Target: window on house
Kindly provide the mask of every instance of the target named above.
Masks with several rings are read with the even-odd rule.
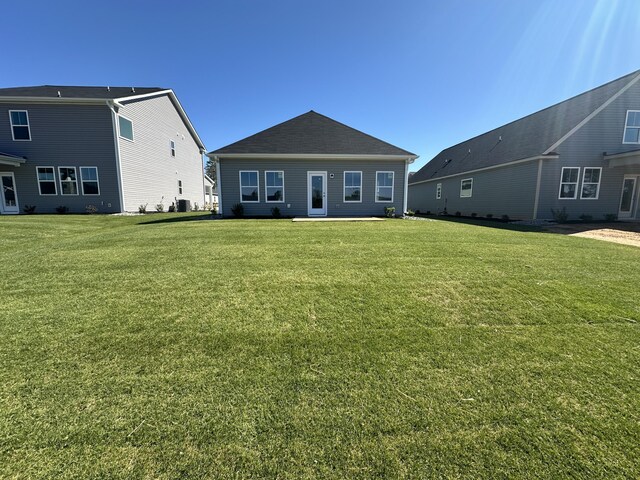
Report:
[[[55,172],[53,167],[37,167],[37,175],[39,190],[40,195],[57,195],[57,188],[55,178]]]
[[[241,202],[247,202],[245,203],[255,202],[259,202],[259,190],[258,171],[240,171],[240,184]]]
[[[78,186],[76,172],[76,167],[59,167],[59,174],[61,189],[61,195],[78,195]]]
[[[440,183],[439,182],[436,186],[436,199],[441,199],[442,191],[442,184]]]
[[[183,185],[181,180],[178,180],[178,194],[181,195],[183,194]]]
[[[462,179],[461,181],[460,192],[460,197],[463,198],[467,198],[472,197],[473,180],[474,179],[471,178],[467,179]]]
[[[578,167],[563,167],[561,173],[561,179],[560,186],[559,199],[577,199],[577,190],[580,168]]]
[[[265,171],[265,177],[266,199],[267,202],[284,202],[284,171]]]
[[[133,141],[134,137],[132,121],[120,115],[118,116],[119,128],[119,135],[120,137],[128,140]]]
[[[97,167],[80,167],[80,174],[81,178],[82,190],[83,195],[99,195],[100,193],[99,186],[98,171]]]
[[[175,157],[176,155],[176,150],[175,141],[171,140],[170,143],[170,152],[172,157]]]
[[[376,189],[375,202],[393,202],[393,193],[394,172],[376,172]]]
[[[626,121],[624,135],[623,139],[623,143],[634,144],[640,143],[640,111],[628,111]]]
[[[30,129],[28,116],[28,112],[25,110],[13,110],[9,112],[12,131],[13,141],[31,141],[30,133]]]
[[[600,167],[585,167],[583,170],[583,179],[581,193],[581,199],[598,199],[599,193],[600,184],[602,168]]]
[[[362,188],[362,171],[344,171],[344,202],[361,202],[362,200],[361,194]]]

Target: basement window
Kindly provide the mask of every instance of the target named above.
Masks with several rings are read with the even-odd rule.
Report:
[[[563,167],[561,173],[561,178],[559,195],[559,199],[577,199],[577,189],[580,170],[580,167]]]
[[[623,143],[628,144],[640,144],[640,111],[635,111],[631,110],[627,111],[627,115],[624,134]]]

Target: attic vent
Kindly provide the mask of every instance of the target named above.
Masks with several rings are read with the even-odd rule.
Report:
[[[61,92],[59,91],[57,91],[57,97],[61,97]]]
[[[443,165],[443,167],[445,166],[453,160],[451,159],[446,159]]]

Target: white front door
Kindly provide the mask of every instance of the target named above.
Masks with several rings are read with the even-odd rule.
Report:
[[[0,211],[4,214],[15,214],[19,213],[19,209],[17,193],[15,186],[15,181],[13,173],[4,173],[0,172],[0,184],[1,190]]]
[[[327,172],[308,172],[308,216],[327,216],[327,197],[326,193],[327,187]]]
[[[633,214],[633,209],[635,204],[636,194],[637,176],[625,176],[623,180],[623,186],[618,217],[622,219],[631,218]]]

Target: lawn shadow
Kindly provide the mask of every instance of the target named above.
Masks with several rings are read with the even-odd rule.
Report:
[[[416,215],[417,217],[455,223],[459,223],[477,226],[506,230],[524,232],[542,232],[544,231],[542,227],[534,225],[529,225],[517,224],[497,219],[485,219],[465,217],[449,216],[437,216],[433,215],[429,216],[423,215]]]
[[[172,214],[172,216],[154,220],[147,220],[139,222],[138,221],[138,225],[143,225],[164,224],[173,223],[190,222],[197,221],[214,220],[218,220],[220,217],[214,216],[210,213],[204,213],[202,214],[189,214],[185,215],[179,214]]]

